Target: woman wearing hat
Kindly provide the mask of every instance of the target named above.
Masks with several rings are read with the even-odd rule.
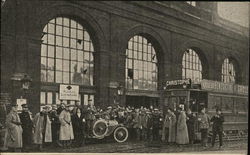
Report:
[[[7,135],[7,147],[11,150],[15,152],[17,151],[19,152],[23,145],[22,138],[22,133],[23,131],[21,125],[20,118],[17,112],[17,109],[18,105],[16,104],[12,104],[11,106],[11,110],[7,116],[6,115],[6,119]]]

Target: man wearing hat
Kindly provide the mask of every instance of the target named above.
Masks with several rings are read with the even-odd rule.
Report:
[[[73,127],[72,124],[70,110],[70,104],[68,104],[64,107],[66,108],[60,113],[59,118],[60,123],[61,123],[59,135],[59,140],[62,141],[63,145],[63,147],[69,147],[70,141],[74,139]]]
[[[7,146],[9,149],[10,150],[15,152],[16,151],[20,151],[23,145],[22,138],[22,132],[23,132],[19,115],[18,116],[17,109],[18,105],[16,104],[12,104],[11,107],[11,109],[9,113],[6,117],[6,121],[7,133]]]
[[[59,139],[59,133],[60,125],[59,116],[57,112],[57,106],[56,104],[52,104],[52,109],[53,110],[49,111],[49,117],[51,121],[52,138],[52,142],[54,146],[57,146],[57,142]]]
[[[38,149],[40,150],[44,147],[45,143],[53,142],[52,141],[51,123],[51,122],[49,118],[48,113],[49,106],[43,106],[42,111],[37,113],[34,118],[33,122],[34,126],[34,143],[38,145]]]
[[[152,116],[152,124],[153,122],[152,127],[153,141],[158,141],[159,139],[160,122],[160,116],[159,109],[155,108]]]
[[[216,111],[216,115],[212,117],[210,121],[213,122],[212,130],[213,134],[212,139],[212,147],[214,147],[215,139],[218,133],[219,137],[219,146],[220,150],[222,146],[222,142],[223,128],[224,117],[223,115],[220,108],[217,108]]]
[[[32,140],[32,135],[31,137],[32,133],[33,125],[32,119],[32,115],[28,108],[28,105],[26,104],[22,104],[22,112],[19,114],[22,125],[21,124],[23,131],[22,135],[23,137],[23,148],[24,150],[28,148],[31,144]]]

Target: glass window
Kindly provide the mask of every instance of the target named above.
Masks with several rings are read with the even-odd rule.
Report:
[[[182,60],[182,78],[185,79],[189,78],[193,81],[198,81],[202,80],[202,67],[201,62],[197,53],[192,49],[187,49],[184,54]],[[196,67],[194,66],[199,66],[201,67]]]
[[[222,74],[221,79],[222,77],[222,82],[229,83],[235,83],[235,79],[236,75],[234,65],[232,60],[228,58],[227,57],[224,61],[223,65],[222,66]]]
[[[153,46],[152,45],[146,38],[142,37],[143,36],[136,35],[128,41],[128,46],[126,50],[126,56],[127,54],[126,63],[126,88],[129,89],[152,90],[157,90],[157,62],[156,53]],[[152,85],[147,84],[152,82]]]
[[[94,50],[91,38],[86,30],[80,24],[75,21],[71,19],[62,17],[58,17],[50,21],[45,27],[43,31],[42,43],[41,50],[41,81],[45,82],[60,83],[67,83],[71,84],[76,83],[80,85],[93,85],[93,77],[94,71],[93,57],[92,57]],[[88,67],[91,63],[91,70],[89,67],[86,71],[83,67],[83,61]]]

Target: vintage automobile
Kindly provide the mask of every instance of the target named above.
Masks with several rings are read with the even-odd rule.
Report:
[[[93,138],[102,139],[109,136],[113,135],[114,140],[119,143],[125,142],[127,140],[128,136],[128,131],[126,127],[122,124],[119,124],[116,120],[112,120],[100,119],[96,121],[93,126]]]
[[[120,124],[115,120],[111,120],[102,118],[98,118],[94,123],[92,129],[93,136],[87,136],[87,139],[103,139],[106,137],[108,137],[113,136],[114,140],[119,143],[121,143],[125,142],[128,138],[128,131],[126,127],[122,124]],[[61,140],[60,142],[58,139],[57,144],[60,146],[62,146]],[[71,142],[67,144],[70,145],[71,145],[72,142]],[[84,139],[83,141],[85,141]]]

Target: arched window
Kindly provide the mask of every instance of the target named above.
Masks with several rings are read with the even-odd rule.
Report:
[[[70,84],[87,85],[93,85],[93,73],[94,68],[93,53],[94,51],[92,41],[86,29],[82,25],[71,19],[62,17],[57,17],[57,18],[50,20],[48,24],[44,27],[43,32],[41,50],[41,82],[60,83]]]
[[[139,35],[136,35],[128,41],[128,46],[126,50],[126,88],[129,89],[151,90],[157,90],[157,75],[158,71],[157,66],[157,59],[155,50],[151,42],[150,42],[145,38]]]
[[[233,62],[234,61],[228,58],[227,57],[224,61],[224,63],[222,65],[222,82],[229,83],[235,83],[236,76],[235,69]]]
[[[202,80],[202,65],[198,55],[193,49],[187,49],[184,54],[182,60],[182,78],[185,79],[189,78],[193,81],[198,81]]]

